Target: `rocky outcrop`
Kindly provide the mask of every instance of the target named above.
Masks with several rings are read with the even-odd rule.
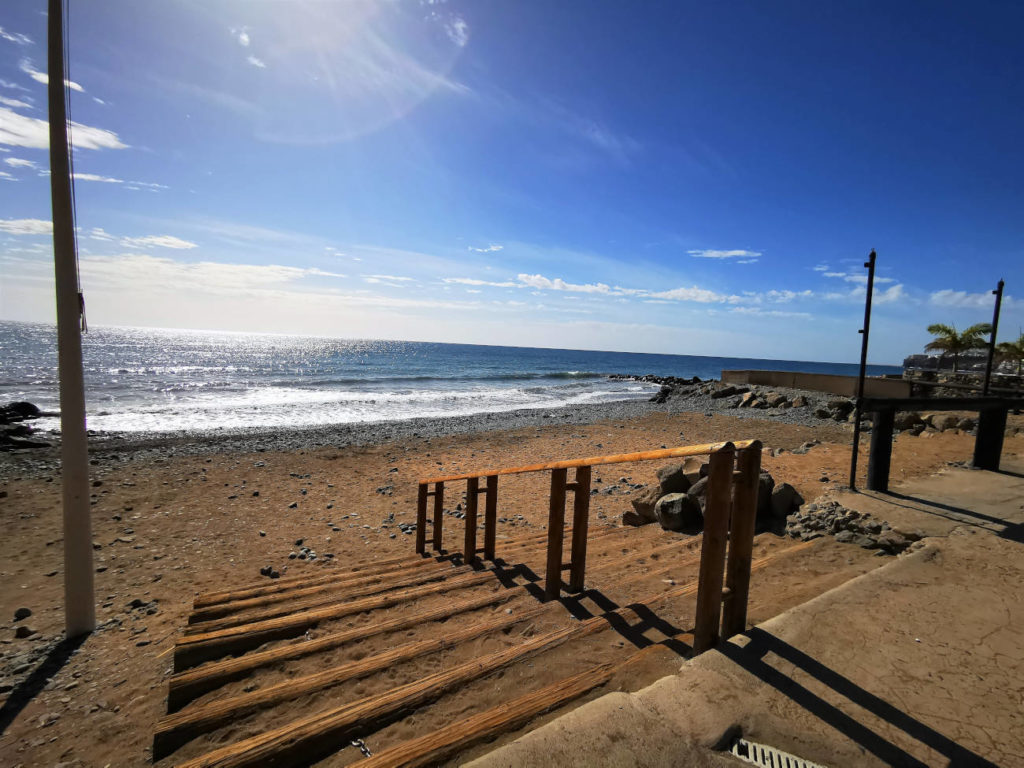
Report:
[[[853,544],[868,549],[876,549],[885,554],[894,555],[901,553],[915,541],[924,537],[920,532],[895,530],[886,522],[876,520],[869,515],[845,508],[834,499],[810,504],[802,511],[786,517],[786,534],[793,538],[809,541],[826,536],[833,536],[837,542]]]
[[[30,438],[36,431],[31,425],[23,423],[37,418],[43,414],[38,407],[30,402],[12,402],[5,406],[0,406],[0,451],[7,451],[22,449],[50,447],[50,442]]]

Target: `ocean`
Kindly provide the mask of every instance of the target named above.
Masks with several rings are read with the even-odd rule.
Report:
[[[722,357],[589,351],[374,340],[353,340],[260,334],[132,328],[97,327],[83,337],[88,426],[93,431],[161,433],[259,427],[295,427],[449,416],[649,398],[659,387],[641,382],[610,379],[608,374],[622,374],[717,378],[722,369],[772,369],[856,375],[857,365]],[[0,321],[0,402],[28,400],[47,412],[59,410],[55,326]],[[900,367],[870,365],[869,374],[900,373]],[[35,423],[42,429],[59,428],[58,418],[48,417]]]

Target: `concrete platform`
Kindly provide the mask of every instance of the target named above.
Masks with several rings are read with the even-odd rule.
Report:
[[[1003,474],[958,469],[898,487],[895,494],[841,494],[842,504],[890,521],[895,526],[921,530],[931,536],[907,554],[763,624],[684,665],[680,671],[636,693],[606,695],[475,761],[473,766],[713,766],[742,764],[718,750],[738,734],[827,766],[1024,766],[1024,536],[1024,467],[1010,466]]]

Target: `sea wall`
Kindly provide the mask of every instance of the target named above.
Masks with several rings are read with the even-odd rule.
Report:
[[[733,384],[743,384],[792,388],[826,392],[846,397],[856,397],[857,377],[827,374],[764,370],[723,370],[721,374],[722,382]],[[899,379],[877,378],[865,378],[865,396],[898,398],[911,397],[911,382]]]

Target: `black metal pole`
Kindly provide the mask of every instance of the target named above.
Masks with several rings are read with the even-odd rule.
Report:
[[[1001,278],[996,289],[992,292],[996,297],[990,339],[988,347],[988,354],[985,377],[983,387],[983,395],[988,395],[989,391],[997,336],[999,319],[1004,286],[1004,282]]]
[[[858,382],[856,395],[854,428],[849,485],[851,490],[856,490],[856,480],[863,400],[864,387],[866,371],[872,301],[876,254],[873,248],[869,255],[869,259],[864,265],[868,270],[865,307],[865,315],[863,327],[860,331],[862,335],[862,344]]]

